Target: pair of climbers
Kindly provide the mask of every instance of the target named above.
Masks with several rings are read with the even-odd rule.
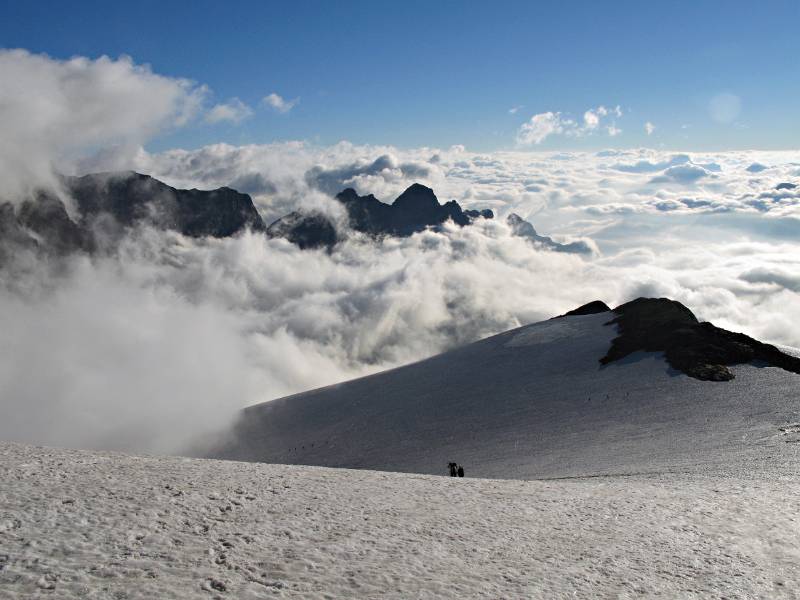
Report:
[[[464,477],[464,470],[463,466],[461,466],[454,462],[448,462],[449,473],[451,477]]]

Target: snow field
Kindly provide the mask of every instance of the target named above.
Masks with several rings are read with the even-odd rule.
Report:
[[[0,443],[0,598],[405,598],[658,597],[795,598],[800,594],[800,501],[794,476],[754,471],[749,477],[676,473],[648,476],[609,476],[549,481],[481,480],[379,472],[60,450]]]

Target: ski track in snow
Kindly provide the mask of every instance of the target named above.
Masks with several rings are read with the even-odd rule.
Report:
[[[167,457],[140,457],[110,453],[52,449],[3,442],[0,447],[0,598],[416,598],[467,597],[508,598],[555,597],[628,598],[643,596],[752,598],[797,597],[800,574],[800,499],[792,472],[752,472],[747,476],[684,474],[610,476],[554,481],[490,480]]]

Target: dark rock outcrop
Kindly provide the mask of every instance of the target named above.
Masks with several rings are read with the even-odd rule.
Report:
[[[330,250],[338,242],[338,235],[335,227],[328,217],[320,213],[303,213],[295,211],[275,221],[266,230],[267,236],[284,238],[302,249],[326,248]]]
[[[550,237],[539,235],[531,223],[523,219],[515,213],[511,213],[506,220],[514,235],[525,238],[536,244],[553,251],[569,253],[586,254],[592,254],[592,248],[584,242],[580,241],[564,244],[556,242]]]
[[[209,191],[177,189],[149,176],[133,172],[119,173],[106,173],[64,178],[64,185],[75,200],[84,221],[88,221],[103,215],[109,215],[122,226],[127,227],[142,222],[164,229],[170,229],[192,237],[228,237],[247,229],[255,231],[266,231],[265,226],[250,197],[227,187]]]
[[[437,228],[450,219],[459,226],[469,225],[477,218],[493,219],[493,213],[490,209],[464,211],[454,199],[441,205],[432,189],[420,184],[414,184],[408,188],[391,204],[383,203],[372,194],[361,196],[352,188],[345,189],[334,198],[345,207],[350,229],[375,237],[390,236],[406,237],[429,228]],[[333,222],[322,214],[297,212],[282,218],[269,225],[268,234],[299,241],[298,245],[305,248],[330,247],[340,238]]]
[[[701,323],[688,308],[678,302],[664,298],[639,298],[613,309],[616,317],[607,324],[616,324],[619,329],[619,336],[613,340],[607,354],[599,360],[603,365],[626,357],[635,351],[662,352],[671,367],[697,379],[711,381],[727,381],[733,379],[735,375],[727,368],[732,365],[755,362],[777,367],[800,374],[800,359],[787,355],[771,345],[762,343],[743,334],[727,331],[706,322]]]
[[[494,219],[494,212],[490,209],[483,209],[479,210],[473,209],[464,210],[464,214],[472,220],[479,218],[490,219]]]
[[[38,238],[41,245],[49,250],[59,254],[63,254],[79,250],[90,251],[94,249],[94,243],[90,232],[73,221],[68,214],[62,201],[53,195],[45,192],[38,192],[33,199],[27,200],[21,204],[17,212],[17,218],[20,226],[34,233]]]
[[[570,311],[559,317],[595,314],[612,311],[603,301],[595,300]]]
[[[63,188],[75,201],[76,214],[71,217],[62,201],[51,191],[39,190],[16,206],[6,202],[0,209],[0,241],[3,257],[7,257],[16,248],[26,247],[57,255],[80,251],[92,252],[100,245],[99,238],[107,242],[121,236],[125,230],[139,224],[145,224],[159,229],[174,230],[191,237],[229,237],[246,229],[265,231],[264,224],[250,197],[225,187],[209,191],[176,189],[148,176],[131,172],[94,174],[78,177],[61,177]]]
[[[30,235],[20,223],[14,207],[10,202],[0,204],[0,264],[7,262],[14,252],[21,249],[34,250],[39,246],[36,239]]]
[[[336,199],[343,204],[347,211],[350,225],[355,230],[375,236],[383,235],[408,236],[430,227],[440,226],[449,219],[461,226],[469,225],[474,218],[466,214],[455,200],[440,204],[432,189],[416,183],[405,190],[391,205],[381,202],[372,195],[360,196],[350,187],[337,195]]]

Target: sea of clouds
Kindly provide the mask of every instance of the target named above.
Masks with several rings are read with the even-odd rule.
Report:
[[[347,143],[321,146],[301,141],[242,146],[222,144],[152,153],[143,146],[155,134],[220,113],[204,85],[157,75],[127,58],[59,61],[20,50],[0,52],[0,80],[19,83],[0,88],[0,197],[13,201],[39,185],[55,185],[52,174],[134,169],[176,186],[208,189],[226,185],[252,195],[266,223],[296,209],[337,210],[331,197],[346,186],[389,202],[414,181],[433,187],[441,202],[455,198],[464,208],[491,208],[498,218],[399,239],[372,240],[354,233],[332,251],[302,251],[285,241],[249,233],[233,239],[190,239],[171,232],[137,229],[111,252],[44,259],[22,249],[0,271],[0,438],[75,446],[176,453],[227,425],[243,406],[393,367],[517,326],[554,316],[596,298],[615,305],[640,296],[666,296],[687,304],[700,318],[772,343],[800,345],[800,184],[800,152],[685,152],[642,150],[565,153],[519,151],[476,153],[461,147],[403,149]],[[591,256],[552,252],[511,235],[504,218],[514,211],[560,242],[583,240],[595,250]]]

